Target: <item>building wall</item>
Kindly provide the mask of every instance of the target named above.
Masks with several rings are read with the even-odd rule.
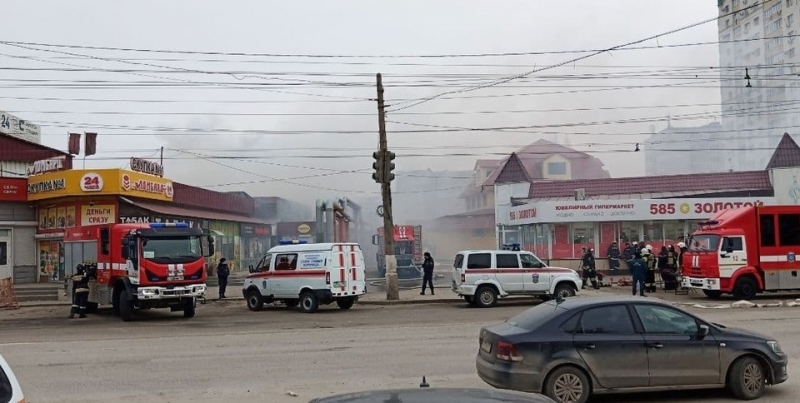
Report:
[[[8,276],[12,277],[15,283],[31,283],[37,281],[36,270],[36,260],[34,246],[34,238],[36,223],[36,218],[35,210],[26,203],[7,203],[0,203],[0,230],[2,230],[2,242],[6,242],[6,259],[8,269],[0,274],[0,279]]]
[[[724,148],[729,148],[728,157],[733,170],[748,170],[763,169],[781,135],[800,123],[800,118],[793,103],[798,99],[800,82],[785,79],[800,72],[797,38],[787,36],[800,33],[800,5],[796,0],[772,1],[744,10],[756,3],[740,0],[720,0],[719,6],[720,15],[740,11],[734,15],[721,18],[718,23],[720,44],[719,48],[721,73],[720,87],[723,116],[722,121],[729,135]],[[745,71],[743,66],[748,66],[751,87],[746,87]]]

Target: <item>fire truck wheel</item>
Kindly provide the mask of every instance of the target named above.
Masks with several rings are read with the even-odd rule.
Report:
[[[489,286],[482,286],[478,288],[475,296],[475,300],[478,307],[485,308],[492,307],[496,305],[498,299],[498,295],[496,290]]]
[[[751,300],[755,298],[757,293],[758,287],[757,283],[752,278],[748,277],[742,277],[736,281],[735,286],[733,292],[734,298],[738,300]]]
[[[346,310],[351,309],[355,302],[355,298],[341,298],[336,300],[336,302],[339,308],[343,310]]]
[[[195,307],[194,303],[190,300],[186,302],[183,313],[184,313],[184,318],[191,318],[195,316]]]
[[[250,290],[247,294],[247,302],[248,308],[252,311],[259,311],[263,308],[264,302],[262,297],[257,290]]]
[[[317,311],[319,306],[319,302],[318,301],[312,292],[306,291],[300,295],[300,308],[302,312],[307,313],[313,313]]]
[[[133,303],[131,299],[129,299],[129,294],[127,290],[123,290],[120,295],[119,301],[119,305],[120,315],[123,321],[127,322],[134,319],[134,308]]]
[[[721,298],[721,292],[716,290],[703,290],[703,292],[708,298],[713,299],[717,299]]]

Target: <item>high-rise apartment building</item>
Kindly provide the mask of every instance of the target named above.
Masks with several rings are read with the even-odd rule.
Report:
[[[772,0],[764,2],[753,0],[718,0],[720,18],[718,22],[720,46],[720,82],[724,137],[719,147],[729,151],[729,166],[735,170],[755,170],[764,168],[783,133],[795,134],[800,124],[800,101],[798,89],[800,85],[800,57],[797,53],[797,48],[800,43],[794,35],[800,34],[800,0]]]

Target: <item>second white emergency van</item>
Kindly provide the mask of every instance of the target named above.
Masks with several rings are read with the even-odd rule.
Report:
[[[320,306],[335,303],[342,309],[350,309],[360,296],[366,293],[365,268],[362,250],[358,243],[294,243],[277,246],[270,249],[257,265],[250,267],[250,273],[243,286],[243,293],[249,309],[255,311],[262,310],[264,303],[283,302],[289,307],[299,306],[302,312],[311,313],[316,312]]]

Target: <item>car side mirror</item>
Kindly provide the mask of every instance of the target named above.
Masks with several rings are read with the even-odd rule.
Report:
[[[213,237],[209,235],[207,238],[208,242],[208,255],[209,257],[214,255],[215,253],[214,243],[214,239]]]
[[[127,238],[122,238],[120,244],[121,242],[121,257],[126,260],[129,258],[129,239]]]
[[[248,267],[249,271],[249,273],[254,273],[255,271],[254,267],[253,265],[249,265]]]
[[[710,332],[710,328],[706,325],[700,325],[698,331],[698,337],[701,339],[707,336]]]
[[[374,245],[378,245],[379,243],[379,235],[377,234],[373,234],[372,237],[372,244]]]

